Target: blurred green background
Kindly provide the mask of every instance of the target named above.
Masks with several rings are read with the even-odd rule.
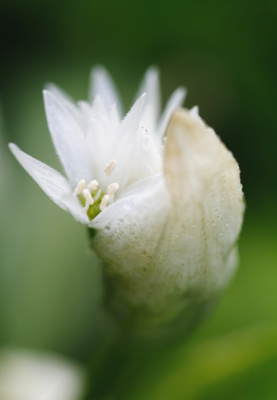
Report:
[[[0,193],[0,339],[1,345],[13,345],[55,351],[84,361],[93,330],[97,306],[102,295],[97,261],[88,257],[86,230],[50,201],[7,151],[6,143],[14,141],[26,152],[56,168],[60,168],[48,133],[41,93],[43,86],[50,81],[58,84],[77,100],[86,98],[90,68],[96,64],[104,64],[112,74],[120,90],[126,109],[130,106],[142,75],[149,65],[157,65],[161,72],[161,84],[164,101],[179,84],[188,88],[187,106],[199,105],[201,115],[218,133],[239,162],[247,205],[245,222],[240,242],[240,267],[235,278],[213,316],[200,327],[192,338],[177,350],[159,356],[153,363],[146,366],[137,380],[129,374],[130,392],[126,384],[126,399],[249,399],[275,399],[277,395],[277,216],[276,212],[277,188],[276,184],[277,102],[277,2],[270,0],[259,1],[235,0],[228,2],[218,1],[145,0],[121,1],[103,0],[80,1],[11,0],[0,2],[0,29],[1,57],[0,92],[1,104]]]

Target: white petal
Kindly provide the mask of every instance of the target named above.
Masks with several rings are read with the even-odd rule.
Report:
[[[104,151],[102,157],[99,161],[100,170],[98,172],[97,178],[102,185],[106,186],[112,182],[118,182],[121,188],[126,184],[129,178],[131,171],[136,146],[140,120],[146,95],[144,93],[136,102],[120,125],[113,134],[113,141],[111,141],[105,146],[105,150],[110,152],[106,152],[104,158]],[[116,160],[117,166],[109,178],[104,172],[106,166],[111,160]],[[102,144],[104,143],[102,138]]]
[[[93,99],[92,104],[92,118],[98,119],[99,118],[103,117],[108,118],[108,111],[106,108],[104,101],[101,96],[100,94],[96,94]]]
[[[104,178],[102,188],[103,190],[107,183],[105,180],[104,167],[114,156],[110,154],[113,149],[113,145],[115,138],[115,129],[120,125],[115,120],[115,115],[109,115],[100,96],[96,94],[92,106],[89,131],[86,137],[87,146],[92,156],[91,158],[94,168],[94,173],[93,178],[97,178],[101,183],[101,178]],[[112,106],[110,110],[115,109]]]
[[[58,172],[45,164],[28,155],[19,149],[14,143],[9,144],[10,149],[18,161],[22,166],[38,184],[41,188],[51,199],[56,204],[63,209],[71,213],[76,220],[82,223],[88,223],[88,218],[84,209],[80,204],[76,196],[73,195],[71,187],[67,180]]]
[[[145,129],[146,128],[140,127],[139,131],[135,153],[134,155],[132,168],[128,183],[129,184],[136,181],[151,175],[163,172],[162,171],[162,156],[160,151],[162,146],[157,145],[150,132]]]
[[[84,373],[79,366],[65,359],[49,353],[40,353],[14,348],[2,348],[0,355],[0,398],[4,400],[72,400],[80,398],[84,385]]]
[[[45,106],[48,124],[52,139],[55,147],[64,169],[71,183],[72,187],[75,187],[80,179],[90,180],[93,176],[92,165],[86,144],[84,135],[76,121],[66,107],[61,103],[49,91],[44,91],[44,96]]]
[[[120,123],[120,116],[118,112],[117,105],[115,104],[111,106],[110,111],[109,117],[112,128],[116,129]]]
[[[118,112],[122,118],[123,114],[121,101],[112,79],[106,69],[102,66],[98,66],[93,69],[91,73],[90,90],[90,99],[92,102],[96,95],[100,95],[106,107],[108,111],[114,103],[117,105]]]
[[[55,84],[51,83],[49,83],[45,86],[45,90],[46,90],[52,93],[54,97],[55,97],[62,103],[72,109],[75,107],[75,103],[71,96],[62,89]]]
[[[74,101],[69,95],[56,85],[52,83],[50,83],[46,85],[45,89],[53,95],[63,106],[67,108],[71,115],[75,120],[77,124],[78,124],[83,127],[81,128],[86,128],[87,124],[86,118],[84,118],[84,112],[77,107]]]
[[[141,124],[151,132],[155,131],[160,112],[160,94],[159,77],[159,73],[156,67],[150,67],[147,71],[144,77],[138,92],[138,95],[141,95],[143,93],[147,93],[147,97],[141,121]]]
[[[165,107],[165,109],[161,117],[157,131],[158,136],[161,140],[165,134],[165,131],[168,123],[172,114],[177,108],[181,107],[185,99],[186,95],[187,92],[185,88],[181,87],[176,90],[173,93],[169,99]]]

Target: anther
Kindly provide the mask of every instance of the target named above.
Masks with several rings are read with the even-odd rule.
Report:
[[[86,186],[86,181],[83,179],[79,181],[75,189],[74,193],[75,195],[79,195],[84,190]]]
[[[91,205],[94,203],[93,197],[92,199],[91,192],[90,193],[89,189],[83,189],[82,193],[84,197],[90,206]]]
[[[108,177],[109,176],[111,175],[111,174],[115,169],[117,165],[117,161],[114,159],[113,159],[108,163],[107,163],[105,168],[104,171]]]
[[[108,186],[107,190],[107,194],[110,196],[112,196],[119,188],[119,184],[117,183],[112,183]]]
[[[107,206],[107,204],[110,198],[110,196],[106,194],[106,195],[103,196],[100,206],[100,210],[103,211]]]
[[[89,188],[91,192],[93,192],[98,189],[99,183],[97,180],[95,180],[91,181],[88,185],[88,189]]]

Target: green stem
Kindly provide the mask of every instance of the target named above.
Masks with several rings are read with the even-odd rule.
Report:
[[[140,343],[132,339],[127,335],[122,332],[114,342],[112,346],[107,349],[101,360],[98,360],[98,365],[94,364],[93,368],[89,370],[89,376],[88,387],[85,395],[82,400],[93,400],[128,399],[128,394],[132,387],[132,382],[137,381],[146,364],[153,361],[161,353],[161,349],[144,346]]]

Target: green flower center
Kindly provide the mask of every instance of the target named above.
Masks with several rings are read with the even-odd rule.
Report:
[[[100,206],[100,205],[105,194],[106,193],[101,193],[98,199],[91,205],[89,205],[87,212],[88,217],[91,222],[101,211]],[[82,193],[78,195],[79,200],[82,206],[85,207],[86,205],[86,200],[83,194]]]

